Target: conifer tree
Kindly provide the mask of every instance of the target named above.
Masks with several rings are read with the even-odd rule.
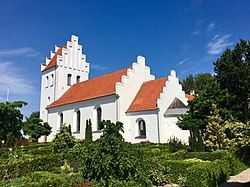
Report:
[[[92,126],[91,121],[89,118],[87,121],[86,119],[86,123],[85,138],[85,143],[88,144],[91,142],[92,142]]]

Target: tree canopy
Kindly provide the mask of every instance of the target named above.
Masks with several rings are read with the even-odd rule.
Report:
[[[16,139],[22,137],[21,130],[23,128],[23,124],[22,119],[23,121],[23,116],[20,110],[19,109],[26,105],[27,105],[27,103],[23,101],[16,101],[14,102],[10,102],[0,103],[0,140],[3,141],[4,141],[4,143],[12,144],[15,140]]]
[[[39,112],[34,112],[28,117],[26,117],[26,122],[24,122],[24,125],[23,130],[24,134],[29,136],[32,140],[33,141],[38,142],[38,139],[42,136],[47,136],[51,133],[51,129],[52,129],[47,122],[42,123],[44,122],[40,119],[39,115],[40,116]]]
[[[195,99],[188,104],[189,110],[187,114],[182,115],[178,124],[181,128],[190,130],[190,140],[191,146],[196,144],[199,139],[199,145],[202,145],[212,113],[214,104],[217,108],[218,114],[223,121],[233,121],[238,120],[245,123],[249,121],[250,91],[250,59],[250,49],[249,41],[240,40],[240,42],[232,49],[227,49],[214,64],[215,76],[208,73],[188,76],[183,82],[183,89],[187,92],[193,90],[196,92]]]
[[[239,120],[245,122],[249,121],[250,117],[250,41],[240,40],[233,49],[227,49],[215,63],[214,61],[214,70],[216,74],[216,79],[219,84],[221,89],[226,90],[230,94],[232,98],[230,101],[230,108],[233,112],[235,117]]]

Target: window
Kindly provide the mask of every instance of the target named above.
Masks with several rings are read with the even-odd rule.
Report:
[[[67,85],[70,86],[71,86],[71,79],[72,75],[70,74],[68,74],[67,77]]]
[[[97,111],[97,130],[101,130],[103,128],[101,123],[102,117],[102,112],[101,107],[98,107],[96,111]]]
[[[63,125],[63,113],[61,113],[60,116],[60,125]]]
[[[146,138],[146,125],[144,120],[140,120],[138,123],[139,131],[139,137],[144,138]]]
[[[49,84],[49,76],[46,76],[46,80],[45,87],[47,88]]]
[[[79,83],[80,81],[80,76],[77,76],[76,79],[76,83]]]
[[[80,132],[80,126],[81,118],[80,120],[81,116],[79,109],[76,114],[77,114],[76,119],[76,131],[79,132]]]
[[[51,77],[51,81],[50,86],[52,87],[53,86],[54,76],[52,73]]]

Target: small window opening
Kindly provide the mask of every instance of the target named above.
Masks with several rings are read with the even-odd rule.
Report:
[[[67,77],[67,85],[70,86],[71,86],[71,79],[72,75],[70,74],[68,74]]]

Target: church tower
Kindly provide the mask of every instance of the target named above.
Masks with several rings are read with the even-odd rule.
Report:
[[[78,44],[78,37],[73,35],[71,37],[71,41],[67,41],[66,46],[58,47],[60,46],[55,46],[55,51],[50,53],[50,58],[46,58],[46,63],[41,65],[41,88],[40,111],[40,117],[43,121],[47,122],[48,113],[46,108],[54,101],[61,97],[72,85],[83,81],[88,80],[89,74],[89,64],[86,60],[86,56],[82,52],[82,46]]]

